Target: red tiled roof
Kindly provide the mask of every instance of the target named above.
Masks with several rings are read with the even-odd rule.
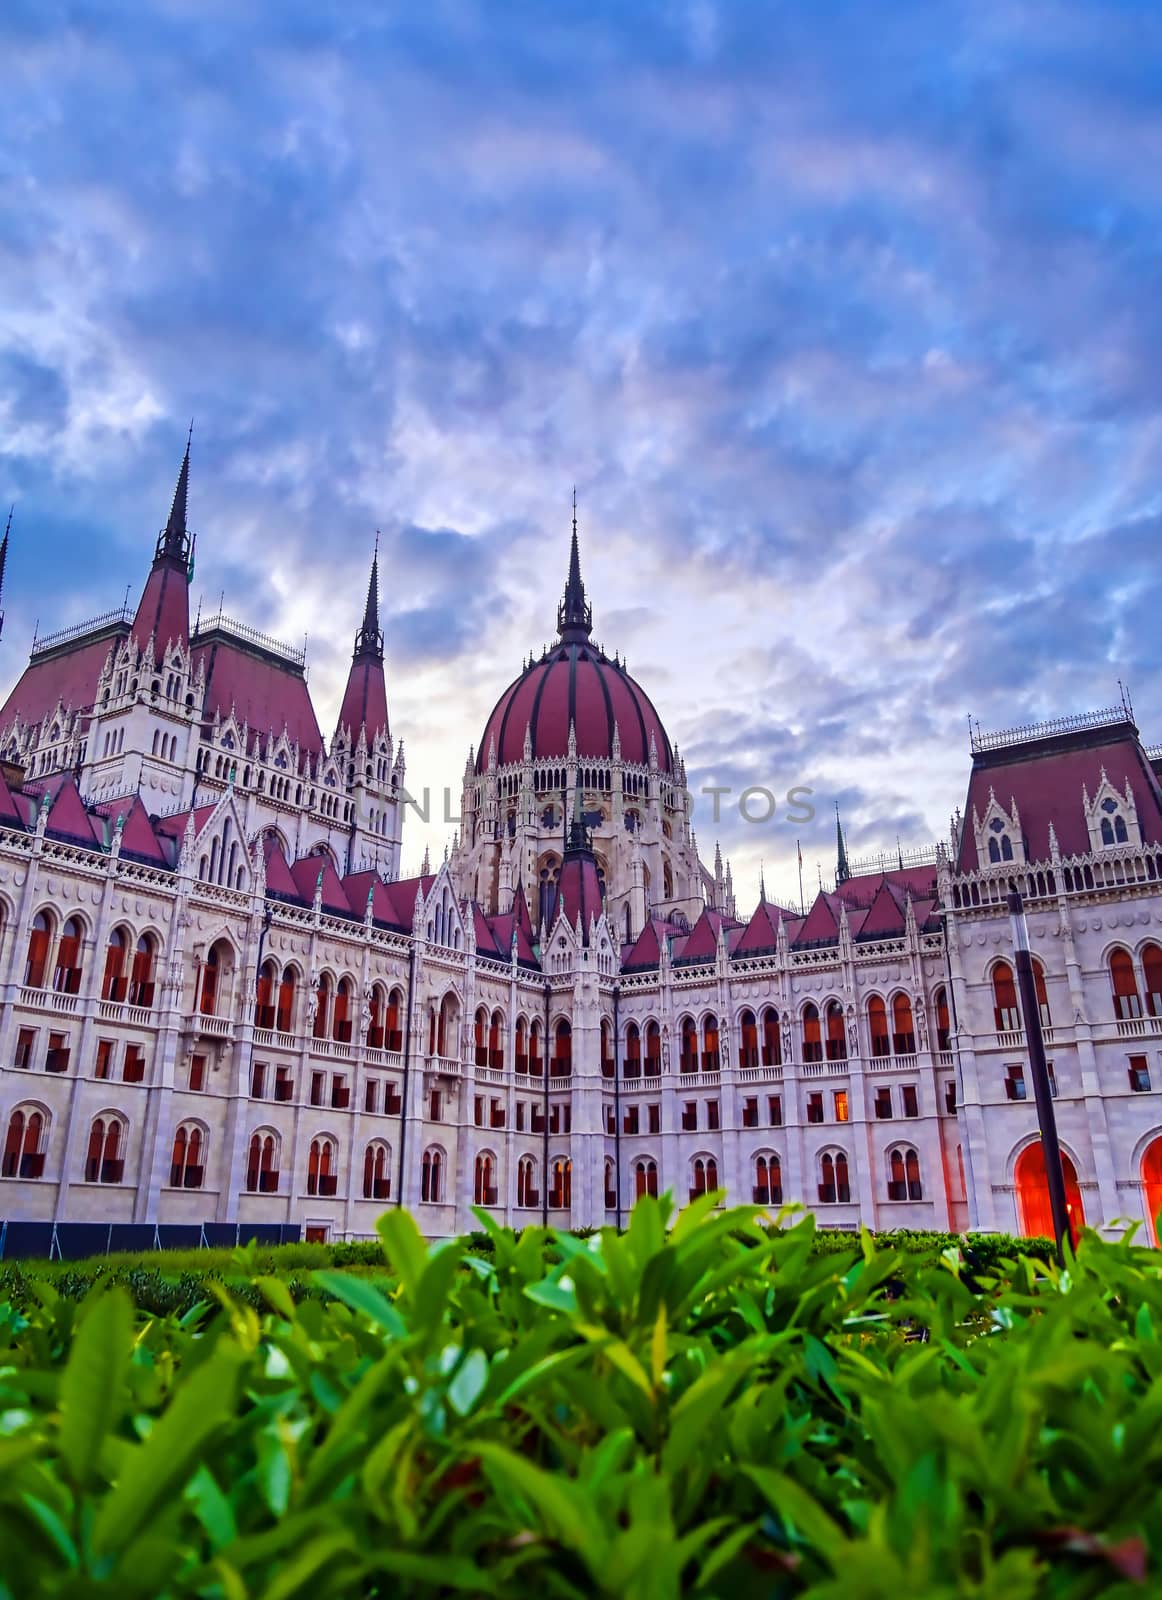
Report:
[[[990,788],[1007,813],[1015,799],[1029,858],[1040,861],[1049,859],[1049,825],[1052,820],[1062,855],[1082,854],[1091,850],[1081,791],[1086,786],[1092,803],[1100,786],[1103,766],[1112,785],[1121,794],[1129,780],[1146,844],[1162,844],[1162,789],[1131,724],[1127,723],[1037,740],[975,757],[967,795],[958,867],[962,870],[978,870],[979,864],[972,822],[974,807],[982,821],[989,806]]]
[[[777,944],[779,922],[782,916],[780,908],[771,902],[763,900],[759,904],[749,922],[732,948],[732,953],[740,956],[768,952],[774,950]]]
[[[623,761],[644,765],[648,760],[651,735],[655,742],[660,769],[672,770],[672,754],[668,737],[648,696],[621,666],[587,643],[559,643],[546,657],[533,663],[505,690],[487,722],[477,756],[478,771],[486,770],[491,743],[495,740],[498,764],[521,763],[526,729],[531,727],[534,758],[565,758],[571,722],[575,727],[579,758],[610,758],[615,722],[619,733]]]
[[[366,726],[368,745],[381,734],[389,733],[387,700],[383,664],[377,660],[355,659],[351,666],[336,728],[348,728],[354,742],[358,741],[361,727]]]
[[[595,859],[589,852],[572,854],[567,850],[559,874],[556,898],[549,925],[554,924],[560,914],[564,915],[571,926],[575,927],[580,915],[583,938],[587,939],[591,920],[602,915],[603,903]]]
[[[648,919],[637,939],[622,962],[623,969],[646,968],[654,968],[659,964],[661,947],[660,942],[661,932],[666,925],[654,919]]]
[[[309,855],[298,860],[290,867],[291,875],[301,897],[308,905],[313,903],[320,873],[322,874],[322,908],[326,913],[346,917],[351,917],[351,906],[338,875],[329,858],[322,855]]]
[[[265,845],[265,867],[267,891],[279,897],[298,901],[303,899],[280,844],[276,839],[268,836]],[[312,894],[307,900],[313,899],[313,885]]]
[[[2,773],[0,773],[0,825],[4,824],[23,827],[27,825],[28,819],[26,811],[22,811],[18,803]]]
[[[122,818],[121,854],[167,867],[173,864],[160,839],[139,795],[133,795],[127,799],[113,800],[99,804],[95,808],[114,828],[119,814]]]
[[[393,925],[402,930],[410,931],[413,924],[417,891],[421,892],[426,899],[435,880],[435,874],[429,874],[418,877],[398,880],[386,885],[390,901],[394,909]]]
[[[695,960],[710,961],[715,959],[717,952],[717,940],[718,932],[724,921],[722,914],[713,908],[707,907],[703,911],[684,942],[681,959],[689,961]]]
[[[195,671],[198,663],[205,662],[206,682],[204,717],[209,722],[216,714],[226,719],[233,709],[239,723],[246,722],[251,733],[280,735],[285,725],[290,741],[315,757],[322,753],[323,742],[306,682],[300,671],[221,639],[194,648]]]
[[[181,839],[184,835],[189,817],[193,815],[195,837],[201,832],[216,808],[215,802],[192,809],[158,818],[154,824],[155,831],[160,834],[165,834]]]
[[[900,935],[904,932],[906,917],[906,896],[904,890],[885,877],[871,904],[863,914],[859,932],[863,938],[880,937],[884,938]]]
[[[66,649],[27,666],[0,710],[0,728],[6,728],[18,715],[26,725],[37,724],[54,711],[60,702],[75,711],[90,709],[95,701],[96,687],[110,649],[127,634],[127,625],[122,626],[88,641],[83,640],[73,649]]]
[[[913,898],[936,893],[937,869],[934,863],[853,876],[837,887],[836,892],[850,910],[855,906],[870,907],[879,892],[880,885],[885,879],[899,888],[907,890]]]
[[[821,890],[806,917],[796,933],[793,943],[800,946],[835,942],[838,938],[838,921],[839,897]]]
[[[103,845],[103,833],[99,833],[81,798],[75,782],[71,776],[61,781],[49,810],[46,830],[49,834],[94,847]]]
[[[352,913],[361,919],[366,915],[369,891],[372,898],[372,915],[374,920],[395,926],[397,921],[396,911],[387,887],[378,873],[370,868],[360,872],[346,875],[342,881]]]
[[[158,660],[168,644],[180,642],[184,646],[188,644],[189,621],[188,580],[186,570],[173,560],[162,558],[155,561],[144,588],[130,632],[139,646],[145,648],[152,634]]]

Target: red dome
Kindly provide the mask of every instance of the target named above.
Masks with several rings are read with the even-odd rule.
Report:
[[[659,716],[645,693],[618,662],[611,660],[585,639],[557,643],[546,656],[530,664],[501,697],[486,724],[477,757],[477,771],[486,770],[493,740],[498,765],[522,763],[526,727],[531,729],[533,759],[566,759],[570,725],[575,727],[578,758],[611,759],[615,722],[620,736],[621,759],[628,764],[648,764],[651,735],[655,743],[660,770],[672,772],[672,750]]]

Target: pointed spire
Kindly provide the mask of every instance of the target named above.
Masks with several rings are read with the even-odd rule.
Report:
[[[164,559],[174,561],[186,569],[189,559],[189,536],[187,526],[187,511],[190,457],[193,424],[191,420],[185,449],[167,523],[159,535],[155,552],[155,562]]]
[[[765,874],[765,864],[760,860],[760,904],[766,904]]]
[[[851,876],[849,867],[838,802],[835,802],[837,834],[837,867],[836,878],[837,886],[847,881]]]
[[[0,601],[2,601],[3,583],[6,566],[9,544],[9,538],[14,510],[14,505],[10,507],[2,541],[0,541]],[[0,638],[3,632],[4,614],[2,603],[0,603]]]
[[[353,656],[354,660],[367,659],[383,663],[383,636],[379,623],[379,609],[378,548],[380,534],[376,529],[375,543],[362,626],[356,634]]]
[[[578,643],[589,637],[592,627],[592,611],[587,599],[580,568],[577,514],[576,490],[574,486],[573,495],[573,513],[569,568],[568,575],[563,597],[558,607],[558,632],[563,641]]]

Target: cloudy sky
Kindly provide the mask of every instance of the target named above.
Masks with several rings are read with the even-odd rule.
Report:
[[[406,742],[410,787],[457,788],[466,753],[526,649],[548,639],[565,568],[574,482],[597,636],[623,651],[685,754],[692,784],[814,789],[817,822],[744,826],[735,809],[695,819],[704,856],[720,835],[749,902],[764,859],[769,890],[796,899],[795,836],[802,836],[808,883],[832,867],[836,799],[855,854],[943,837],[967,782],[969,713],[988,729],[1109,703],[1127,681],[1147,741],[1162,740],[1158,564],[1162,470],[1162,8],[1150,3],[725,1],[381,4],[162,0],[151,6],[6,0],[0,27],[0,499],[17,502],[0,677],[15,678],[32,635],[111,607],[139,588],[169,500],[189,417],[196,417],[190,518],[199,535],[195,596],[308,648],[320,721],[333,724],[376,527],[383,529],[384,604],[393,728]],[[435,805],[432,825],[405,833],[404,868],[446,836]]]

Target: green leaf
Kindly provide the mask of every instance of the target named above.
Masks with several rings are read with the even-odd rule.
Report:
[[[60,1386],[61,1420],[59,1440],[62,1457],[74,1481],[84,1486],[92,1482],[105,1440],[120,1418],[124,1401],[124,1380],[131,1348],[133,1307],[124,1291],[117,1289],[98,1293],[85,1306]]]
[[[849,1541],[841,1527],[800,1484],[786,1475],[763,1467],[743,1465],[742,1469],[785,1523],[789,1524],[804,1541],[814,1547],[836,1572]]]
[[[592,1573],[601,1574],[608,1546],[608,1539],[596,1510],[583,1490],[561,1475],[547,1472],[501,1445],[480,1440],[471,1447],[494,1477],[515,1491],[538,1515],[546,1531],[582,1558]]]
[[[312,1280],[340,1301],[366,1316],[396,1339],[407,1338],[406,1323],[398,1310],[372,1282],[337,1271],[320,1270],[312,1273]]]
[[[480,1349],[472,1349],[461,1362],[448,1388],[448,1402],[460,1417],[468,1415],[486,1386],[489,1378],[489,1364],[487,1356]]]
[[[399,1275],[402,1284],[408,1292],[414,1292],[422,1276],[428,1260],[427,1245],[415,1221],[407,1211],[397,1208],[382,1214],[375,1226],[384,1246],[389,1263]]]
[[[123,1551],[159,1508],[182,1486],[198,1464],[202,1449],[223,1422],[233,1414],[238,1374],[244,1353],[237,1346],[223,1341],[209,1359],[176,1387],[176,1394],[145,1442],[130,1454],[113,1490],[100,1508],[93,1531],[93,1549],[98,1553],[113,1554]]]

